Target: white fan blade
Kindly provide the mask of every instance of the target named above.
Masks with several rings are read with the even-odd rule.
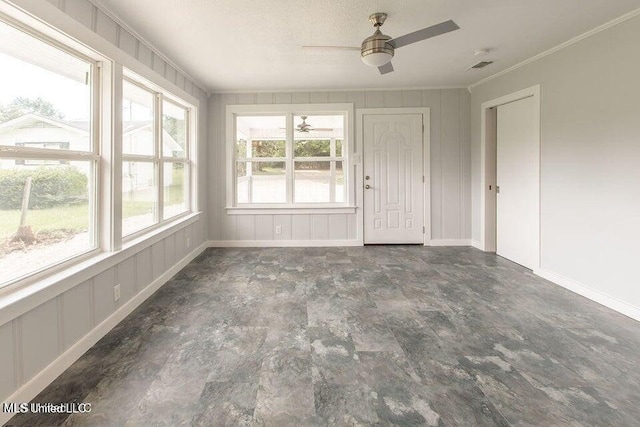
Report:
[[[327,46],[319,45],[317,46],[302,46],[300,47],[304,50],[329,50],[346,51],[350,51],[361,50],[361,48],[359,47],[347,46]]]

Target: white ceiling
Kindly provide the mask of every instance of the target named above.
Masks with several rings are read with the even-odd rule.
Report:
[[[403,87],[466,86],[531,57],[637,8],[639,0],[358,0],[161,0],[101,0],[103,4],[211,91],[388,88]],[[358,51],[310,51],[301,49],[302,45],[359,45],[362,40],[374,32],[367,16],[377,10],[389,14],[383,33],[396,37],[452,18],[462,30],[398,49],[393,62],[395,72],[383,76],[361,63]],[[494,64],[482,70],[466,71],[469,67],[480,60],[495,60]],[[491,48],[491,54],[478,58],[472,56],[476,48]]]

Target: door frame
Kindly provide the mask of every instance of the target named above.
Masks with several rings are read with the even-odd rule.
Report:
[[[422,114],[423,127],[423,174],[425,178],[423,185],[423,223],[425,230],[423,237],[423,246],[429,246],[431,239],[431,199],[430,195],[431,191],[430,142],[430,108],[426,107],[406,107],[402,108],[360,108],[356,109],[356,154],[357,152],[355,164],[359,166],[356,174],[358,178],[358,183],[356,189],[356,205],[362,208],[357,216],[357,229],[360,230],[361,242],[364,246],[364,115],[371,115]]]
[[[485,252],[496,252],[496,234],[497,228],[496,205],[496,193],[495,188],[496,184],[497,134],[496,122],[497,116],[496,112],[498,106],[517,101],[525,98],[532,97],[534,102],[536,136],[538,156],[536,167],[538,175],[535,201],[536,207],[535,227],[536,235],[535,242],[536,246],[535,251],[537,255],[534,265],[534,271],[540,269],[540,243],[541,239],[540,224],[540,179],[541,145],[540,133],[541,117],[541,85],[540,84],[485,102],[481,104],[480,179],[480,238],[479,247]]]

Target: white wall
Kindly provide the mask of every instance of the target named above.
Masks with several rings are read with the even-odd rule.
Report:
[[[209,207],[209,227],[211,239],[216,241],[331,240],[356,240],[356,214],[262,215],[228,215],[225,210],[225,117],[227,105],[240,104],[333,103],[354,103],[355,108],[410,107],[431,107],[431,175],[432,239],[469,240],[471,236],[470,209],[470,183],[469,92],[465,89],[434,90],[327,92],[298,92],[215,94],[209,98],[209,143],[211,148],[208,159]],[[274,235],[276,225],[282,226],[282,235]]]
[[[480,242],[480,103],[538,84],[542,84],[541,125],[541,273],[602,302],[640,318],[640,283],[636,264],[640,258],[640,99],[640,17],[636,16],[545,57],[473,88],[471,98],[473,194],[473,239]]]
[[[53,283],[43,291],[14,304],[8,304],[0,298],[3,307],[0,311],[0,401],[7,401],[12,395],[26,402],[54,379],[58,372],[82,354],[84,348],[105,333],[171,275],[179,262],[188,260],[198,252],[207,239],[206,204],[206,187],[200,184],[198,199],[203,214],[168,229],[151,239],[144,240],[110,257],[61,281]],[[129,67],[180,95],[181,90],[199,99],[198,157],[206,160],[207,98],[205,93],[86,0],[71,0],[61,1],[21,0],[14,3],[107,56],[117,56]],[[114,304],[113,285],[121,283],[121,299]],[[198,182],[203,183],[206,170],[203,166],[199,171]],[[8,414],[0,414],[0,425],[7,420]],[[191,242],[190,249],[186,245],[187,236]]]

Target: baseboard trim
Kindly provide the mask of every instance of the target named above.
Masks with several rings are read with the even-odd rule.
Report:
[[[351,240],[232,240],[213,240],[208,242],[208,247],[334,247],[357,246],[363,246],[363,242],[353,239]]]
[[[433,239],[427,242],[426,246],[471,246],[472,244],[471,239]]]
[[[471,246],[478,249],[483,250],[485,250],[484,249],[481,244],[481,242],[476,240],[472,240],[471,242]]]
[[[640,322],[640,307],[636,307],[609,295],[593,289],[581,283],[550,271],[542,269],[534,270],[534,274],[546,279],[562,287],[622,314],[635,320]]]
[[[29,402],[50,384],[119,323],[177,273],[207,248],[207,241],[199,246],[124,304],[116,311],[68,349],[34,377],[18,389],[14,394],[7,398],[4,402]],[[0,412],[0,426],[9,421],[16,414]]]

